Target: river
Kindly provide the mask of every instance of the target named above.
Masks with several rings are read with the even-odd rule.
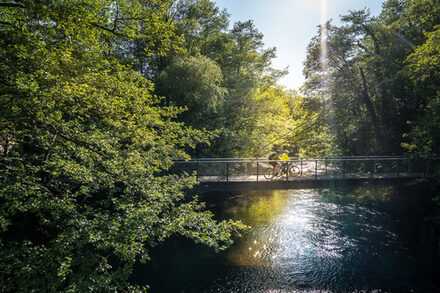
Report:
[[[218,253],[185,239],[171,239],[162,246],[153,250],[153,258],[150,264],[137,266],[134,277],[138,283],[151,285],[151,292],[440,292],[439,229],[427,218],[433,206],[430,196],[426,192],[411,188],[387,186],[360,186],[341,189],[315,189],[208,193],[202,196],[209,208],[220,217],[240,220],[252,228],[235,241],[234,245],[226,251]]]

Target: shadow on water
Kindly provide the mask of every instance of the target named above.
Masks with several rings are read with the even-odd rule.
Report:
[[[335,292],[440,292],[439,269],[439,228],[424,220],[433,205],[429,194],[419,189],[387,186],[362,186],[342,189],[253,191],[236,193],[221,192],[203,194],[202,199],[207,202],[209,208],[221,218],[231,218],[239,220],[252,227],[226,251],[218,253],[183,238],[170,239],[162,246],[154,250],[150,264],[137,266],[133,279],[140,284],[149,284],[152,292],[309,292],[315,290]]]

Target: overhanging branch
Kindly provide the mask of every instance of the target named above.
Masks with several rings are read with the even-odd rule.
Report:
[[[121,33],[117,32],[113,29],[110,29],[106,27],[96,23],[90,22],[90,26],[91,25],[95,27],[109,32],[117,36],[125,38],[132,39],[132,38],[128,36]]]

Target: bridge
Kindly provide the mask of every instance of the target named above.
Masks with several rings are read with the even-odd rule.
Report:
[[[204,190],[234,190],[312,188],[339,186],[350,184],[362,184],[370,182],[378,184],[403,183],[426,176],[431,173],[434,168],[440,166],[440,158],[418,159],[410,159],[398,156],[369,156],[367,157],[315,157],[293,158],[289,161],[275,161],[259,158],[215,158],[195,159],[188,161],[176,161],[173,167],[173,173],[182,174],[194,174],[199,183],[198,188]],[[281,162],[292,172],[285,172],[280,176],[272,176],[272,162]]]

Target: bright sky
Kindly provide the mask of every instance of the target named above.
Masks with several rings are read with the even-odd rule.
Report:
[[[369,8],[372,15],[377,15],[380,13],[383,1],[379,0],[214,0],[220,8],[226,8],[230,15],[231,25],[236,21],[245,21],[251,19],[253,20],[257,29],[264,34],[264,41],[267,47],[277,47],[277,57],[273,62],[273,66],[278,69],[282,69],[289,66],[289,74],[279,82],[289,88],[296,89],[300,87],[304,81],[302,73],[303,65],[306,55],[306,48],[312,37],[316,35],[318,30],[317,26],[321,23],[321,17],[325,19],[332,19],[332,23],[336,24],[340,23],[339,16],[347,14],[349,10],[357,10],[365,8]],[[326,7],[325,13],[321,15],[321,7]]]

